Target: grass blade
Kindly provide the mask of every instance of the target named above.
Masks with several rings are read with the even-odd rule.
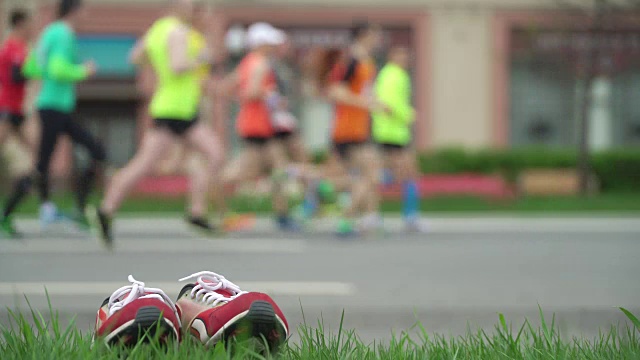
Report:
[[[640,332],[640,320],[634,315],[631,312],[624,308],[620,307],[619,309],[621,310],[632,323],[636,329],[636,330]]]

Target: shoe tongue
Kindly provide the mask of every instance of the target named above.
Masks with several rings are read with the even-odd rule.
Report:
[[[124,301],[131,292],[131,291],[123,293],[120,297],[119,297],[115,300],[122,302],[120,301]]]

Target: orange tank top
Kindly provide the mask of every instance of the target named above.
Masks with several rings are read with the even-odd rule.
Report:
[[[363,142],[368,140],[370,136],[370,115],[368,110],[358,107],[337,103],[335,106],[335,111],[332,137],[335,143],[359,142]],[[369,60],[359,60],[352,58],[347,62],[341,62],[336,65],[332,71],[330,81],[344,83],[350,90],[356,94],[368,96],[372,96],[373,85],[376,73],[375,64]]]
[[[268,138],[273,136],[274,132],[272,125],[270,112],[264,100],[262,99],[254,99],[250,100],[241,100],[239,112],[237,118],[237,131],[240,136],[246,138],[250,137],[255,138]],[[250,53],[242,60],[237,69],[239,80],[238,88],[240,93],[240,98],[245,99],[242,95],[248,91],[249,84],[251,75],[259,61],[263,60],[262,55],[255,53]],[[271,69],[264,79],[262,85],[266,91],[276,90],[276,80],[275,75]]]

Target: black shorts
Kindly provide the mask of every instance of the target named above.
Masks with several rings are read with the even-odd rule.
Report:
[[[197,123],[198,119],[197,117],[192,120],[183,120],[167,118],[158,118],[154,119],[154,123],[155,127],[160,128],[165,128],[169,130],[173,134],[177,136],[184,136],[186,132],[194,126]]]
[[[387,154],[390,153],[394,153],[406,150],[408,147],[407,145],[403,145],[386,143],[378,143],[379,146],[383,153]]]
[[[3,112],[0,112],[0,122],[5,120],[6,119],[11,125],[14,130],[18,130],[21,128],[25,121],[25,116],[21,114],[18,114],[5,111],[1,111]]]
[[[334,150],[344,162],[349,160],[349,154],[353,148],[356,148],[365,145],[369,144],[368,143],[367,141],[361,141],[359,142],[351,142],[337,143],[333,143],[333,148]]]
[[[288,132],[277,132],[274,134],[274,138],[278,140],[281,140],[286,141],[290,139],[295,133],[296,132],[290,131]]]
[[[272,139],[273,138],[267,137],[253,137],[249,136],[251,137],[244,137],[242,138],[247,146],[255,146],[262,147],[267,145]]]

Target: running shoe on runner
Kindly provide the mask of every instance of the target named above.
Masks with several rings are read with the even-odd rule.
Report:
[[[378,213],[369,213],[360,218],[357,223],[358,232],[364,234],[384,233],[384,226],[382,216]]]
[[[112,249],[114,240],[112,230],[112,218],[108,215],[103,212],[99,209],[95,209],[92,213],[93,221],[99,233],[99,238],[107,249]]]
[[[4,234],[10,238],[15,239],[21,239],[22,235],[16,228],[11,217],[2,217],[0,220],[0,233]]]
[[[276,226],[277,224],[279,230],[281,231],[288,232],[298,232],[302,230],[302,228],[291,215],[287,215],[276,216]]]
[[[200,217],[190,216],[186,218],[186,223],[196,230],[203,233],[207,235],[211,235],[216,233],[217,231],[216,227],[211,224],[206,218]]]
[[[415,233],[423,234],[429,232],[429,227],[427,223],[418,216],[413,216],[405,219],[405,228],[406,232],[417,234]]]
[[[229,232],[244,231],[252,229],[255,225],[256,221],[256,216],[253,214],[240,214],[230,213],[223,218],[221,223],[221,227],[224,232]]]
[[[224,276],[208,271],[203,271],[184,278],[179,281],[193,280],[196,282],[185,285],[181,291],[176,304],[181,316],[184,334],[189,333],[207,347],[211,347],[221,341],[228,345],[229,341],[245,343],[256,347],[256,351],[265,354],[274,354],[286,339],[288,335],[288,324],[283,314],[272,298],[263,293],[242,291],[238,286],[228,280]]]
[[[128,279],[132,284],[120,288],[104,301],[97,314],[95,329],[94,340],[104,341],[107,346],[115,345],[134,346],[140,342],[157,341],[163,345],[173,341],[179,342],[181,338],[180,334],[181,326],[179,313],[174,303],[161,289],[147,288],[144,283],[136,280],[130,274]]]
[[[83,231],[87,231],[91,229],[91,225],[86,213],[78,209],[75,209],[74,211],[67,215],[68,219],[72,221],[76,226],[79,229]]]
[[[54,223],[60,222],[66,220],[67,218],[57,207],[54,203],[50,202],[45,202],[40,206],[39,213],[39,217],[40,223],[42,228],[45,228]]]
[[[346,238],[353,237],[357,235],[358,235],[354,221],[345,217],[343,217],[338,220],[337,233],[337,235],[342,238]]]

